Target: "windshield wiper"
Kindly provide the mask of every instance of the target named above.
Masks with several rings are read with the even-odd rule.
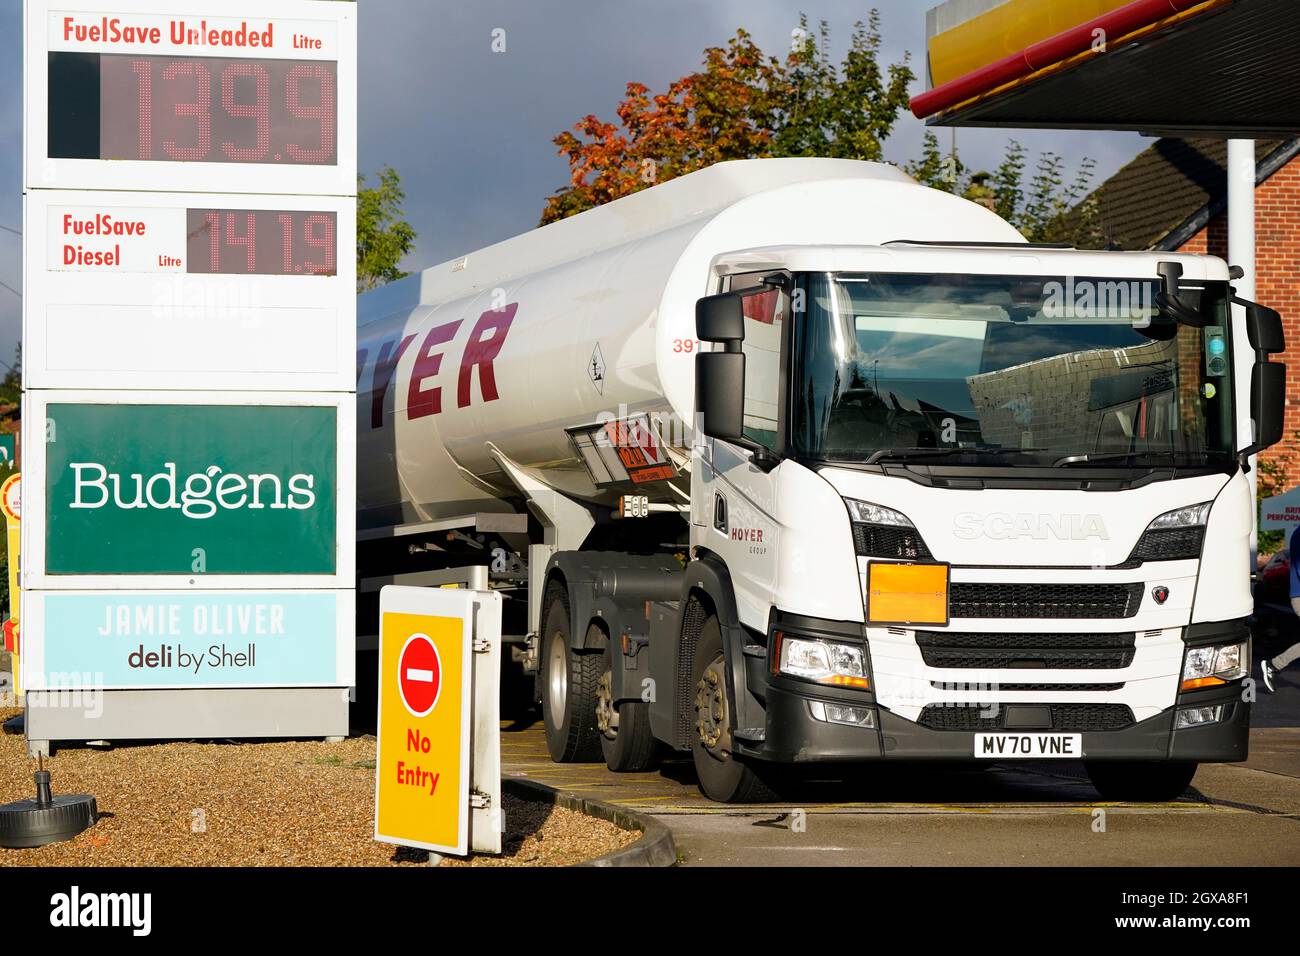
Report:
[[[1144,457],[1163,459],[1167,458],[1176,465],[1180,459],[1193,459],[1199,462],[1208,461],[1209,452],[1192,452],[1172,451],[1135,451],[1108,453],[1099,455],[1083,454],[1062,457],[1052,463],[1052,467],[1066,467],[1077,464],[1086,464]]]
[[[887,459],[905,460],[912,457],[949,457],[959,455],[1018,455],[1044,451],[1040,448],[1031,448],[1027,449],[998,447],[957,447],[936,447],[894,448],[878,450],[866,459],[866,464],[874,464]]]

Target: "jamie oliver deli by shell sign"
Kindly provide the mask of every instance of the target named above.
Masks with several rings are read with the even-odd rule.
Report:
[[[68,686],[74,677],[89,678],[100,688],[290,687],[334,684],[348,664],[336,654],[336,621],[350,612],[346,597],[323,591],[264,591],[241,590],[182,594],[167,591],[117,592],[43,592],[26,610],[25,624],[41,627],[46,633],[33,668],[38,689]]]
[[[223,2],[26,0],[24,402],[29,519],[24,527],[25,677],[38,695],[71,675],[104,691],[93,737],[284,736],[344,734],[354,657],[356,4],[302,0]],[[28,737],[56,739],[90,733],[53,707],[29,718]]]

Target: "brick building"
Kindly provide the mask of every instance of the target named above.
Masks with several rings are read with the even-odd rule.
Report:
[[[1103,244],[1115,249],[1180,251],[1211,254],[1227,259],[1227,216],[1226,141],[1219,139],[1160,139],[1106,181],[1092,194]],[[1280,358],[1290,369],[1285,439],[1262,457],[1283,467],[1282,487],[1300,486],[1300,311],[1300,138],[1257,143],[1256,232],[1257,236],[1256,299],[1281,313],[1289,347]]]

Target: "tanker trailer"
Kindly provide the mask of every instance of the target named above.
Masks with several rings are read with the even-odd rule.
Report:
[[[724,802],[763,800],[779,772],[797,765],[901,760],[1079,759],[1106,797],[1147,797],[1181,791],[1200,762],[1245,759],[1249,709],[1241,690],[1249,669],[1249,455],[1279,439],[1284,370],[1268,358],[1283,347],[1277,313],[1233,298],[1228,265],[1208,256],[1083,251],[1032,245],[987,208],[919,185],[893,166],[844,160],[785,159],[722,163],[426,270],[359,298],[358,375],[359,647],[378,626],[370,596],[385,582],[439,585],[474,564],[505,594],[512,654],[534,679],[550,754],[557,761],[605,760],[612,770],[647,770],[666,749],[691,753],[703,793]]]

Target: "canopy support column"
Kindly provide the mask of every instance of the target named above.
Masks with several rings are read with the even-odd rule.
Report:
[[[1257,173],[1255,140],[1229,139],[1228,144],[1227,166],[1228,204],[1228,259],[1230,265],[1240,266],[1244,271],[1244,277],[1234,282],[1234,286],[1241,298],[1256,301],[1256,219],[1255,196]],[[1249,389],[1250,371],[1253,360],[1250,349],[1238,346],[1235,370],[1239,389]],[[1256,456],[1252,456],[1248,477],[1253,501],[1257,494],[1257,479]],[[1257,534],[1252,533],[1250,544],[1252,569],[1256,564]],[[1242,441],[1254,441],[1251,433],[1240,436]],[[1257,515],[1253,513],[1253,522],[1257,522]]]

